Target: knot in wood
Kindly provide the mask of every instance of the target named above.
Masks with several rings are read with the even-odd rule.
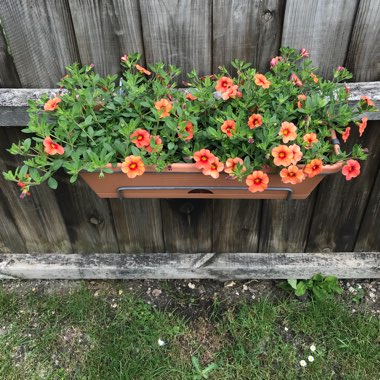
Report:
[[[98,225],[103,221],[99,218],[95,217],[91,217],[89,220],[91,224],[92,223],[94,225]]]
[[[266,10],[264,13],[264,21],[268,21],[272,19],[273,17],[273,12],[269,10]]]
[[[188,201],[180,206],[179,211],[184,214],[190,214],[194,209],[194,205]]]

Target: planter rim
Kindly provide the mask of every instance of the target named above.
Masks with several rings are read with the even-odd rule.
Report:
[[[155,171],[155,166],[151,165],[145,167],[145,172],[161,174],[159,173],[201,173],[203,170],[196,168],[194,163],[174,163],[170,165],[170,169],[167,167],[160,172]],[[342,160],[334,164],[327,164],[322,166],[322,172],[318,175],[325,175],[334,174],[341,171],[343,164]],[[122,172],[121,169],[121,163],[117,163],[117,167],[110,167],[114,173],[118,173]],[[305,165],[297,165],[302,169]],[[100,172],[97,170],[93,172]],[[270,174],[276,174],[274,173],[267,173]]]

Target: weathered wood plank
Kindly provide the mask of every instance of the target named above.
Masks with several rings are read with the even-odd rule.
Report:
[[[27,89],[23,88],[3,89],[0,88],[0,127],[5,126],[24,126],[28,124],[27,105],[28,99],[36,99],[47,93],[53,95],[59,90],[55,89]],[[357,83],[349,83],[350,91],[351,89],[349,104],[352,106],[359,100],[361,95],[366,95],[373,99],[377,108],[380,109],[380,82],[359,82]],[[369,120],[380,120],[380,111],[365,114]]]
[[[359,232],[356,241],[355,247],[355,251],[375,250],[380,251],[380,234],[379,232],[380,224],[380,166],[377,176],[376,181],[372,189],[370,198],[369,199],[364,216],[361,223]]]
[[[94,63],[96,72],[102,75],[113,74],[120,72],[120,57],[125,54],[137,52],[143,53],[142,31],[141,29],[139,7],[138,0],[107,1],[93,0],[69,0],[72,18],[81,61],[84,64]]]
[[[0,27],[0,88],[9,87],[19,87],[20,84],[16,69],[14,65],[13,60],[9,53],[8,48],[1,26]]]
[[[306,247],[307,241],[315,199],[315,190],[307,200],[287,201],[264,201],[261,222],[259,248],[259,252],[304,252]]]
[[[361,164],[361,173],[359,177],[350,181],[346,181],[344,176],[340,174],[330,176],[321,183],[313,216],[308,243],[306,248],[307,252],[334,251],[351,251],[354,249],[356,237],[358,233],[361,221],[379,168],[380,152],[380,134],[379,121],[376,126],[370,122],[362,138],[359,138],[356,126],[351,129],[351,135],[347,144],[347,150],[349,151],[354,143],[359,143],[364,147],[368,148],[370,155],[369,159]]]
[[[64,67],[79,60],[69,8],[66,0],[55,0],[54,2],[46,0],[19,1],[7,0],[1,0],[0,5],[0,17],[20,80],[22,87],[50,87],[55,86],[57,82],[64,74]]]
[[[161,200],[161,209],[163,224],[163,230],[166,252],[182,252],[186,253],[209,252],[212,250],[213,219],[212,200],[198,199],[172,199],[170,200]]]
[[[348,48],[357,8],[358,0],[336,0],[332,1],[328,0],[287,0],[286,5],[282,38],[282,46],[288,46],[301,49],[305,48],[310,51],[310,55],[315,66],[319,67],[319,72],[323,75],[330,78],[332,77],[332,73],[339,65],[343,66]]]
[[[361,0],[358,9],[347,55],[346,60],[346,65],[348,69],[354,73],[354,80],[359,81],[371,81],[380,79],[380,2],[377,0]]]
[[[217,253],[234,252],[259,252],[258,242],[259,243],[260,222],[262,201],[258,200],[213,200],[213,234],[212,251]]]
[[[314,253],[313,255],[301,253],[226,253],[216,254],[212,253],[198,254],[169,253],[107,254],[73,255],[55,254],[34,255],[24,254],[0,254],[0,279],[161,279],[194,279],[207,278],[219,280],[236,279],[240,280],[253,278],[266,279],[309,278],[318,272],[327,275],[335,275],[339,278],[380,278],[380,252],[346,253]]]
[[[59,180],[59,185],[56,192],[58,204],[64,220],[74,253],[93,253],[96,248],[97,253],[110,252],[118,252],[119,248],[114,227],[113,217],[109,205],[108,200],[98,198],[81,178],[74,185],[70,183],[68,176],[62,176]]]
[[[63,219],[56,201],[54,192],[46,186],[41,186],[33,189],[33,196],[22,199],[19,198],[20,192],[16,184],[4,180],[1,174],[0,179],[0,184],[7,209],[12,216],[15,226],[23,240],[27,251],[31,253],[55,252],[68,253],[72,251],[72,249]],[[18,140],[17,130],[13,128],[10,130],[0,129],[0,172],[12,169],[21,162],[6,152],[11,143]]]
[[[126,199],[122,200],[116,199],[109,200],[111,206],[120,253],[141,252],[164,252],[165,248],[162,230],[162,221],[161,216],[160,203],[158,199]]]
[[[281,43],[282,25],[285,6],[285,2],[281,0],[234,0],[226,2],[225,0],[213,0],[213,71],[216,72],[219,65],[225,65],[229,71],[231,68],[230,62],[235,59],[240,59],[251,63],[260,71],[266,71],[269,67],[269,61],[272,57],[277,55]]]
[[[160,61],[170,64],[176,65],[182,69],[182,75],[179,80],[186,80],[186,74],[195,68],[200,75],[210,74],[212,67],[212,5],[210,0],[190,0],[186,1],[176,0],[140,0],[145,53],[147,63],[154,63]]]

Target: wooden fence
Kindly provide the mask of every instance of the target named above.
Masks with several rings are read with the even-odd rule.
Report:
[[[0,277],[51,278],[196,277],[230,278],[249,277],[286,278],[290,276],[306,277],[319,271],[347,277],[380,277],[380,237],[379,230],[380,188],[380,121],[371,120],[362,141],[371,153],[370,159],[363,164],[361,178],[347,183],[342,175],[326,178],[308,200],[299,201],[201,200],[100,200],[81,182],[71,186],[63,176],[56,192],[43,186],[33,190],[33,196],[20,200],[15,185],[0,179],[0,266]],[[286,0],[123,0],[117,1],[83,0],[32,0],[23,2],[2,0],[0,4],[0,87],[52,88],[64,74],[63,67],[75,61],[95,64],[95,69],[102,74],[118,72],[120,55],[138,50],[144,54],[145,64],[160,60],[180,66],[185,73],[193,68],[207,75],[236,57],[250,61],[261,70],[267,70],[270,57],[277,55],[280,45],[309,48],[314,62],[327,77],[337,65],[344,65],[354,72],[354,81],[376,81],[380,79],[380,2],[376,0]],[[21,105],[0,105],[0,173],[18,163],[4,150],[21,136],[20,127],[26,123],[25,110]],[[125,252],[132,255],[114,255]]]

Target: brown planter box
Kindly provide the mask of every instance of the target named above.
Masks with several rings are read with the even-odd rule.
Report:
[[[79,174],[100,198],[197,198],[220,199],[306,199],[323,178],[328,174],[332,174],[341,170],[342,164],[328,165],[324,166],[321,174],[312,178],[308,178],[298,185],[283,184],[278,174],[268,174],[270,180],[268,189],[260,193],[250,193],[245,183],[233,179],[223,172],[218,179],[203,175],[199,169],[195,168],[194,164],[179,163],[171,165],[171,169],[158,173],[152,167],[148,167],[142,176],[131,179],[118,168],[114,168],[114,174],[105,174],[103,178],[99,178],[99,172],[84,172]]]

